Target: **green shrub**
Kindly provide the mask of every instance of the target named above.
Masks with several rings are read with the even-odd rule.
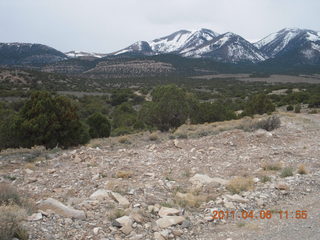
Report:
[[[294,109],[295,108],[291,105],[290,105],[288,106],[287,107],[287,111],[293,111]]]
[[[132,90],[128,89],[116,89],[112,94],[110,98],[110,102],[112,106],[120,105],[121,104],[128,101],[130,97],[134,97],[133,96]]]
[[[285,178],[286,177],[293,176],[293,169],[291,167],[287,167],[283,169],[280,175],[280,177]]]
[[[107,117],[100,113],[94,113],[87,119],[87,123],[89,127],[89,133],[91,137],[91,138],[95,138],[110,137],[111,127],[109,120],[107,118]]]
[[[294,109],[295,114],[296,113],[300,113],[301,111],[301,105],[299,104],[297,104]]]
[[[117,106],[116,106],[112,114],[112,125],[113,129],[122,128],[130,129],[130,132],[133,132],[135,128],[136,129],[143,129],[144,125],[138,117],[138,113],[137,112],[133,107],[131,103],[123,103]]]
[[[124,127],[118,127],[120,128],[113,129],[112,132],[112,136],[119,136],[131,134],[134,132],[132,129]]]
[[[271,181],[271,178],[268,176],[265,175],[260,178],[260,179],[262,183],[265,183]]]
[[[235,113],[231,110],[228,109],[224,103],[220,102],[213,103],[207,102],[203,103],[198,104],[198,109],[193,112],[191,118],[192,116],[192,122],[197,124],[202,123],[209,122],[222,121],[229,120],[237,118],[236,117]]]

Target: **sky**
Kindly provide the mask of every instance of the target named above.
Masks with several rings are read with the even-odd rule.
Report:
[[[64,52],[74,50],[103,53],[109,53],[126,47],[139,40],[150,40],[165,36],[182,29],[192,30],[207,28],[219,33],[233,32],[252,42],[259,40],[271,33],[276,32],[286,27],[293,27],[309,29],[320,31],[320,0],[315,0],[0,0],[0,42],[25,42],[45,44]]]

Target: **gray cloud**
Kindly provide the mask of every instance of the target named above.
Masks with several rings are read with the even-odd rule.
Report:
[[[74,50],[80,50],[102,52],[111,52],[122,48],[138,40],[150,40],[173,32],[182,29],[188,29],[209,28],[217,32],[223,33],[229,31],[235,32],[249,40],[255,40],[260,39],[268,34],[279,30],[285,27],[298,27],[319,30],[319,24],[318,9],[320,9],[320,1],[315,0],[212,0],[75,0],[0,0],[0,42],[7,42],[17,41],[22,42],[36,42],[49,45],[63,51]]]

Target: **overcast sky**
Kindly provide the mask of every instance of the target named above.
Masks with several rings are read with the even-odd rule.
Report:
[[[320,31],[320,0],[0,0],[0,42],[32,42],[45,44],[53,47],[61,51],[80,50],[106,53],[121,49],[139,40],[150,40],[167,35],[181,29],[193,30],[201,28],[208,28],[219,33],[231,31],[240,35],[250,41],[258,40],[271,33],[286,27],[297,27]]]

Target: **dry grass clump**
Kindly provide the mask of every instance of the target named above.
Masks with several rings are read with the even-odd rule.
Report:
[[[108,218],[111,222],[112,221],[125,215],[126,215],[125,211],[122,209],[118,209],[118,208],[113,210],[108,214]]]
[[[118,171],[116,174],[116,178],[121,178],[126,179],[131,178],[133,177],[133,173],[132,171],[120,170],[122,171]]]
[[[149,140],[152,141],[156,141],[160,138],[159,137],[157,132],[154,132],[149,135]]]
[[[262,166],[263,170],[268,171],[277,171],[281,169],[282,169],[282,164],[279,162],[271,162],[267,163],[264,163]]]
[[[302,164],[298,166],[298,174],[305,175],[303,174],[308,174],[308,170],[307,172],[305,165]]]
[[[227,185],[227,188],[231,193],[236,194],[241,193],[239,192],[251,190],[254,188],[254,183],[252,179],[253,178],[247,177],[237,177],[232,179],[231,179]]]
[[[0,239],[3,240],[9,240],[15,238],[17,238],[21,240],[25,240],[29,239],[29,237],[27,232],[23,227],[21,222],[25,219],[26,215],[26,214],[25,210],[21,208],[16,205],[2,205],[4,206],[0,206]]]
[[[271,131],[281,126],[281,122],[279,116],[275,115],[274,115],[267,118],[253,119],[247,119],[247,121],[243,122],[243,123],[240,127],[240,129],[242,129],[245,131],[250,131],[248,132],[254,131],[258,129],[263,129],[267,131]]]
[[[202,203],[207,202],[210,197],[208,194],[204,194],[198,193],[195,194],[190,192],[186,193],[177,192],[177,193],[174,199],[174,202],[181,207],[186,208],[199,208]]]
[[[0,183],[0,205],[11,204],[21,205],[22,204],[22,200],[18,192],[14,187],[9,184],[5,183]]]
[[[118,143],[125,144],[130,144],[131,143],[128,137],[124,136],[120,137],[118,141],[120,142]]]

